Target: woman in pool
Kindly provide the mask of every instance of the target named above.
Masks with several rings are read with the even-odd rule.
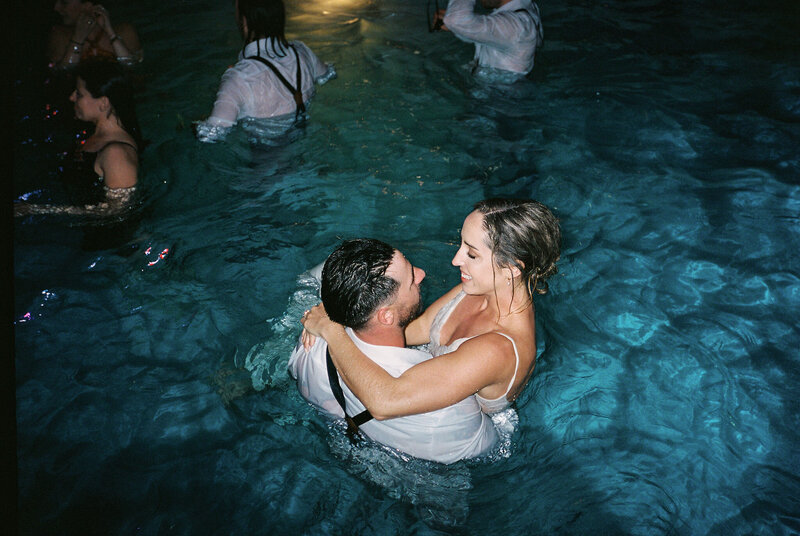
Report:
[[[111,24],[109,11],[104,7],[85,0],[56,0],[54,10],[62,16],[62,24],[52,27],[48,45],[48,54],[51,65],[61,68],[69,68],[77,65],[82,61],[91,58],[113,60],[125,65],[139,63],[143,57],[137,32],[132,25],[125,23],[115,26]]]
[[[15,204],[15,215],[56,213],[65,214],[110,215],[120,213],[129,207],[136,188],[139,162],[138,155],[141,141],[129,83],[118,65],[106,62],[87,62],[78,70],[75,88],[70,97],[77,119],[94,124],[93,133],[84,141],[76,153],[76,165],[88,167],[87,173],[93,173],[103,184],[104,197],[99,203],[83,206],[65,206],[19,203]]]
[[[436,301],[406,328],[407,345],[429,344],[434,358],[414,366],[397,378],[392,377],[358,350],[340,325],[329,320],[320,304],[304,316],[303,323],[307,332],[324,338],[328,343],[332,358],[342,378],[376,419],[383,419],[427,412],[449,406],[474,394],[484,413],[496,413],[509,406],[526,385],[534,369],[536,357],[534,295],[547,293],[547,279],[557,272],[561,235],[557,220],[546,206],[533,200],[491,199],[478,203],[464,221],[461,232],[461,244],[452,262],[461,272],[461,283]]]

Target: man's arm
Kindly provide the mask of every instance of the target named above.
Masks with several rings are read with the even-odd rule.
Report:
[[[241,82],[232,69],[228,69],[223,75],[221,84],[216,96],[215,102],[210,116],[205,120],[195,123],[195,133],[198,139],[203,142],[214,142],[224,139],[227,133],[236,122],[239,114],[239,103],[242,98]]]
[[[444,19],[444,23],[449,30],[461,40],[474,43],[483,43],[501,47],[515,41],[517,36],[526,30],[519,17],[515,16],[513,11],[506,11],[484,15],[475,13],[474,8],[476,0],[450,0]]]

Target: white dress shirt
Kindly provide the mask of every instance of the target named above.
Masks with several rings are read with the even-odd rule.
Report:
[[[542,45],[543,31],[538,6],[531,0],[514,0],[494,10],[489,15],[481,15],[474,12],[476,0],[450,0],[444,18],[444,24],[458,39],[475,44],[474,68],[496,69],[524,75],[533,70],[536,47]]]
[[[482,412],[473,395],[464,400],[446,408],[421,414],[382,420],[370,420],[359,427],[361,431],[373,440],[419,458],[448,464],[459,460],[487,454],[499,439],[491,419]],[[344,413],[332,393],[328,379],[326,363],[326,342],[321,338],[317,338],[314,345],[308,352],[299,341],[289,360],[289,372],[297,381],[298,389],[303,397],[330,417],[343,419]],[[417,349],[375,345],[364,342],[347,327],[347,333],[359,349],[393,376],[397,377],[413,365],[431,358],[430,354]],[[340,384],[346,400],[348,415],[352,417],[366,409],[340,378]]]
[[[293,51],[269,39],[261,39],[247,44],[239,56],[239,61],[224,72],[210,118],[197,124],[198,138],[202,141],[214,141],[222,137],[239,120],[245,118],[259,119],[288,117],[293,118],[297,107],[291,91],[286,87],[268,67],[258,60],[246,59],[251,56],[259,56],[272,63],[290,84],[296,85],[297,61]],[[300,62],[302,100],[306,103],[315,95],[315,83],[323,84],[336,76],[333,66],[323,63],[303,42],[293,41],[289,43],[294,47]]]

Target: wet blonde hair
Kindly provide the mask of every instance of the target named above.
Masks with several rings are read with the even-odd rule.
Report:
[[[558,272],[556,263],[560,259],[561,243],[561,233],[558,221],[548,207],[535,200],[494,198],[481,201],[474,206],[475,210],[483,215],[483,227],[487,234],[487,244],[492,251],[495,264],[500,267],[517,267],[525,284],[530,298],[533,299],[534,294],[544,294],[548,292],[547,279]]]

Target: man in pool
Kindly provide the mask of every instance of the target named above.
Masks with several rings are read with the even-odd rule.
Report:
[[[475,53],[473,63],[473,73],[482,70],[498,70],[505,73],[511,73],[513,78],[521,78],[533,70],[535,50],[543,41],[543,31],[538,6],[531,0],[480,0],[482,7],[494,10],[486,15],[477,14],[474,10],[477,0],[450,0],[447,9],[437,13],[437,22],[443,22],[442,29],[450,31],[461,40],[475,44]]]
[[[288,41],[285,36],[285,25],[286,15],[283,0],[235,0],[234,5],[235,17],[244,42],[238,62],[224,72],[211,115],[206,120],[195,123],[195,133],[199,140],[205,142],[221,141],[238,121],[243,121],[256,135],[277,128],[276,133],[281,132],[280,124],[287,128],[305,118],[308,105],[315,92],[315,84],[323,84],[337,76],[333,66],[322,62],[305,44],[299,41]],[[267,128],[265,121],[273,121],[273,129]]]
[[[357,239],[344,242],[327,258],[322,271],[321,301],[331,319],[347,327],[346,332],[362,351],[392,375],[398,376],[415,364],[431,358],[429,353],[405,347],[404,329],[421,311],[420,284],[425,276],[425,271],[412,265],[401,253],[385,243],[372,239]],[[480,409],[473,396],[446,408],[422,414],[383,420],[371,419],[362,404],[341,380],[327,357],[327,342],[318,337],[308,351],[300,340],[289,359],[289,372],[296,380],[301,394],[312,404],[332,418],[344,418],[345,414],[334,392],[340,389],[349,421],[369,418],[358,429],[373,440],[419,458],[445,463],[486,454],[497,441],[497,433],[492,422]]]

